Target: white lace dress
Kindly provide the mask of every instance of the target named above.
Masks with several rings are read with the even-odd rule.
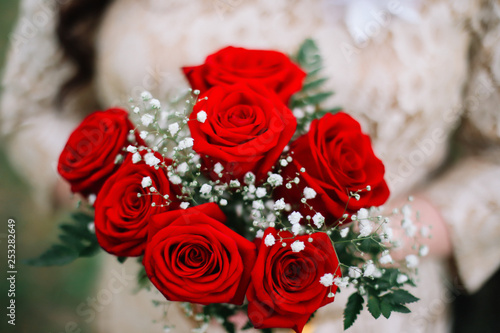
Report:
[[[449,226],[460,278],[469,292],[475,292],[500,266],[500,115],[498,108],[500,101],[500,7],[492,1],[477,0],[391,1],[332,1],[198,0],[194,1],[136,0],[116,0],[105,14],[97,36],[97,73],[92,88],[75,97],[62,113],[57,111],[53,101],[60,84],[70,72],[72,66],[62,61],[55,39],[53,21],[39,23],[36,18],[44,13],[50,18],[54,11],[34,0],[23,0],[22,18],[14,33],[14,42],[4,75],[1,128],[7,137],[11,161],[33,186],[39,202],[43,204],[56,182],[55,163],[68,135],[81,117],[97,105],[103,108],[126,103],[127,98],[147,89],[159,97],[188,86],[179,69],[183,65],[201,64],[207,55],[227,45],[272,49],[293,53],[304,39],[310,37],[316,40],[324,57],[329,88],[337,92],[328,103],[341,106],[361,122],[365,131],[370,134],[377,154],[386,164],[388,182],[394,197],[421,190],[440,211]],[[455,278],[449,275],[443,262],[430,258],[421,262],[419,286],[413,291],[422,301],[411,305],[412,315],[393,314],[390,319],[374,320],[365,309],[350,332],[445,332],[448,328],[448,306],[456,297],[445,288],[455,283]],[[152,293],[143,292],[132,296],[133,282],[126,290],[116,294],[97,316],[99,332],[161,332],[162,325],[151,323],[161,315],[151,304]],[[307,329],[316,333],[341,331],[346,293],[340,293],[333,304],[321,309]],[[466,153],[438,178],[431,177],[447,156],[450,140],[466,147]],[[100,287],[105,288],[114,274],[122,269],[110,256],[104,263]],[[169,317],[184,333],[192,323],[183,319],[177,308],[170,306]],[[130,262],[124,266],[133,275],[138,267]],[[35,29],[28,29],[30,21]]]

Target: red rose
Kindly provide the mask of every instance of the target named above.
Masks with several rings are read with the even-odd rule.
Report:
[[[390,193],[384,178],[385,169],[383,164],[374,154],[369,137],[361,132],[361,128],[358,122],[345,113],[339,113],[334,115],[328,114],[319,120],[314,120],[308,133],[300,137],[291,144],[293,162],[284,169],[282,174],[285,179],[294,178],[299,170],[304,167],[306,172],[300,172],[301,182],[288,190],[283,185],[277,192],[277,196],[284,197],[285,201],[295,206],[294,209],[301,211],[303,216],[316,214],[304,205],[299,204],[306,186],[313,189],[317,194],[315,198],[307,201],[316,211],[321,213],[327,219],[327,223],[331,224],[345,213],[353,213],[360,209],[384,204],[388,198]],[[360,192],[360,199],[349,198],[349,192],[365,189],[369,185],[372,190]]]
[[[254,244],[230,229],[223,224],[227,218],[215,203],[208,203],[185,210],[176,210],[154,216],[151,221],[148,243],[143,261],[148,276],[157,289],[169,300],[197,303],[201,304],[222,303],[242,304],[249,283],[251,271],[254,265],[256,257],[256,249]]]
[[[273,228],[268,228],[263,236],[264,241],[268,235],[272,235],[275,239],[275,245],[267,246],[265,241],[261,243],[257,260],[252,273],[251,282],[247,292],[249,318],[255,328],[261,329],[268,328],[291,328],[300,333],[311,316],[318,308],[334,301],[334,297],[329,297],[330,291],[334,294],[337,288],[335,284],[330,287],[325,287],[319,280],[326,274],[331,274],[336,277],[341,275],[337,256],[329,237],[324,233],[317,233],[295,237],[288,231],[278,231]],[[291,245],[295,242],[303,242],[304,249],[299,252],[294,252]],[[313,239],[312,243],[308,241],[309,237]]]
[[[220,86],[212,88],[201,97],[200,101],[196,104],[190,117],[189,126],[194,142],[193,149],[201,155],[205,168],[211,171],[216,163],[221,163],[224,168],[225,180],[241,178],[250,170],[256,175],[258,180],[263,178],[271,169],[296,130],[296,120],[292,113],[280,100],[276,94],[261,85],[236,84],[231,86]],[[206,119],[200,116],[203,121],[198,120],[199,112],[206,112]],[[211,176],[214,180],[219,178],[213,172]]]
[[[132,154],[129,154],[120,169],[106,181],[98,195],[95,204],[95,225],[97,240],[104,250],[117,256],[139,256],[143,254],[146,244],[148,233],[148,221],[151,216],[178,207],[176,199],[177,188],[169,182],[165,168],[161,166],[158,170],[142,161],[133,164]],[[172,162],[164,159],[160,154],[154,152],[154,156],[167,165]],[[139,153],[145,158],[150,153],[146,149]],[[168,201],[174,201],[169,205]],[[169,196],[168,200],[164,196]],[[152,186],[155,190],[151,191]]]
[[[207,57],[205,63],[201,65],[192,67],[184,67],[183,71],[193,89],[198,89],[203,93],[213,86],[238,83],[242,82],[259,83],[276,92],[284,103],[288,103],[290,96],[301,89],[306,73],[293,63],[289,59],[285,54],[279,52],[267,50],[250,50],[242,48],[227,47]]]
[[[105,111],[98,111],[93,113],[86,117],[70,136],[59,158],[58,169],[59,174],[70,183],[72,192],[76,193],[78,192],[84,195],[97,194],[99,190],[108,177],[117,170],[120,165],[115,163],[116,156],[124,153],[122,149],[131,143],[128,139],[130,131],[135,128],[128,118],[128,113],[121,109],[110,109]],[[144,146],[144,142],[136,135],[135,140]]]

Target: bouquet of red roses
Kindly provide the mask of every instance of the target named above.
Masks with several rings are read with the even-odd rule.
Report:
[[[291,328],[299,333],[317,309],[334,301],[336,292],[352,284],[355,288],[345,309],[345,327],[352,325],[366,300],[371,315],[389,317],[392,311],[409,312],[405,304],[418,300],[402,288],[412,283],[417,257],[408,258],[405,267],[389,266],[392,231],[377,207],[385,203],[390,192],[384,178],[384,165],[374,154],[369,137],[363,133],[357,121],[339,109],[326,110],[319,105],[332,94],[320,90],[326,79],[318,76],[323,63],[314,42],[307,39],[293,60],[280,52],[227,47],[207,57],[204,64],[182,69],[192,88],[185,96],[164,105],[147,92],[131,102],[131,113],[118,108],[91,113],[72,133],[59,159],[58,171],[71,185],[71,189],[85,198],[84,210],[74,214],[74,223],[63,225],[62,244],[56,245],[30,263],[40,265],[63,264],[80,257],[91,256],[100,248],[122,260],[137,256],[144,267],[141,282],[149,281],[169,300],[204,305],[196,317],[202,331],[211,319],[217,317],[229,333],[236,328],[229,318],[242,309],[248,313],[247,329]],[[404,206],[403,215],[408,214],[410,206]]]

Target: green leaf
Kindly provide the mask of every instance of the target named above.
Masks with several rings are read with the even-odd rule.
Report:
[[[65,234],[61,234],[60,236],[59,234],[59,238],[63,244],[71,248],[75,247],[75,244],[78,244],[78,238],[77,238],[72,235]],[[78,247],[78,253],[82,248],[79,244]]]
[[[393,293],[386,295],[390,298],[388,299],[395,304],[401,304],[412,303],[418,301],[419,299],[407,291],[403,289],[398,289],[391,292]]]
[[[126,261],[127,257],[123,257],[124,256],[120,257],[117,257],[118,262],[122,264],[123,263]]]
[[[150,285],[150,281],[145,270],[144,266],[141,266],[141,268],[138,273],[137,276],[137,280],[138,290],[145,289],[149,287]]]
[[[379,318],[381,314],[380,303],[380,302],[379,298],[373,295],[369,295],[368,300],[367,306],[369,311],[375,319]]]
[[[58,266],[67,264],[80,257],[89,257],[96,254],[100,248],[95,234],[90,231],[88,227],[89,223],[93,221],[93,216],[82,212],[76,212],[71,215],[72,219],[72,223],[66,223],[59,226],[61,233],[59,237],[62,244],[58,244],[54,245],[37,258],[30,259],[25,261],[26,264],[36,266]]]
[[[222,325],[225,329],[227,333],[234,333],[236,332],[234,323],[231,322],[227,320],[224,320],[222,324]]]
[[[323,109],[320,111],[324,114],[331,113],[331,114],[335,114],[343,110],[343,108],[337,107],[329,109]]]
[[[247,321],[247,323],[243,326],[242,330],[246,330],[254,328],[253,324],[249,321]]]
[[[381,312],[384,317],[388,319],[390,317],[393,307],[393,306],[386,298],[382,298],[380,305]]]
[[[306,78],[306,79],[315,77],[317,75],[324,69],[321,65],[320,67],[318,67],[312,70],[308,71]]]
[[[308,72],[311,70],[322,66],[322,60],[319,54],[319,50],[315,43],[312,39],[306,39],[301,45],[297,54],[296,59],[301,68],[302,68]]]
[[[307,96],[302,99],[302,103],[303,103],[306,105],[317,105],[324,101],[329,97],[333,95],[333,92],[321,92],[316,94],[308,96]]]
[[[96,242],[93,242],[81,250],[79,254],[80,257],[91,257],[97,254],[101,249],[100,245]]]
[[[322,78],[309,82],[305,83],[302,88],[302,91],[305,91],[317,88],[321,86],[321,85],[329,79],[326,78]]]
[[[363,304],[364,300],[362,296],[357,292],[351,295],[348,300],[346,307],[344,311],[344,330],[345,330],[352,326],[352,325],[363,308]]]
[[[70,235],[76,238],[80,238],[82,233],[82,230],[76,226],[72,225],[64,224],[59,226],[60,228],[65,234]]]
[[[62,245],[54,245],[51,247],[40,256],[38,258],[30,259],[26,260],[25,263],[32,266],[60,266],[65,265],[73,261],[78,257],[79,253],[75,249]]]
[[[394,305],[393,306],[393,311],[399,312],[402,313],[409,313],[411,312],[410,309],[409,309],[405,306],[400,304],[396,304]]]

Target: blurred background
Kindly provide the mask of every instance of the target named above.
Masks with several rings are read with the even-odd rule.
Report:
[[[4,310],[8,303],[7,294],[8,286],[5,274],[7,270],[7,221],[10,217],[16,221],[16,257],[17,261],[16,300],[16,326],[10,326],[3,316],[0,321],[0,332],[84,333],[93,331],[76,312],[77,307],[94,294],[94,286],[98,270],[99,256],[92,259],[82,259],[68,266],[54,268],[40,268],[23,265],[21,261],[38,255],[57,240],[58,226],[68,215],[69,211],[63,211],[47,218],[40,219],[31,202],[28,194],[29,189],[8,162],[5,155],[5,147],[0,139],[0,260],[2,269],[0,287],[0,305]],[[494,332],[486,329],[481,329],[481,325],[492,326],[485,323],[499,323],[498,309],[500,309],[500,271],[475,295],[464,295],[457,291],[458,296],[454,303],[455,319],[453,332]],[[9,43],[9,36],[18,13],[19,0],[0,0],[0,64],[3,69],[6,50]]]
[[[68,216],[68,212],[59,212],[57,216],[53,216],[43,219],[38,218],[37,212],[33,210],[27,186],[9,164],[6,158],[3,140],[0,140],[0,258],[1,265],[0,305],[3,310],[8,306],[6,273],[7,269],[7,222],[10,217],[16,221],[16,264],[17,268],[16,293],[16,326],[7,325],[7,321],[4,310],[0,322],[0,332],[5,333],[15,332],[74,333],[85,333],[91,331],[82,318],[76,314],[76,308],[92,294],[98,259],[81,260],[67,266],[61,267],[45,268],[31,267],[21,264],[24,260],[38,255],[57,240],[58,225]],[[1,0],[0,5],[0,63],[3,70],[9,41],[9,35],[17,18],[19,0]]]

